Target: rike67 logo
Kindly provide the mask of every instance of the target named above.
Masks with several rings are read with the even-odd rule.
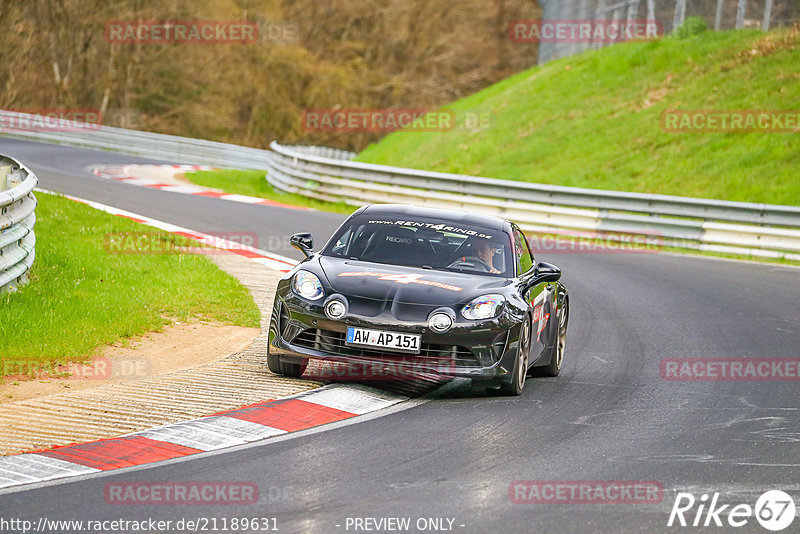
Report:
[[[782,531],[792,524],[796,514],[796,507],[793,498],[788,494],[779,490],[770,490],[761,495],[757,500],[754,507],[744,503],[733,505],[719,503],[719,493],[715,492],[710,499],[708,494],[702,494],[698,500],[693,494],[682,492],[677,494],[668,522],[667,526],[682,526],[704,527],[717,526],[740,527],[750,524],[753,516],[763,528],[772,531]]]

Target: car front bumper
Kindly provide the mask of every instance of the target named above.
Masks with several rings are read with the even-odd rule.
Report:
[[[375,317],[366,317],[350,314],[344,320],[334,321],[325,316],[322,305],[311,304],[290,294],[276,298],[270,325],[268,347],[270,353],[289,363],[298,363],[305,359],[360,365],[368,379],[370,374],[401,378],[423,374],[432,374],[448,377],[464,377],[479,380],[505,379],[512,372],[515,362],[519,324],[506,314],[487,321],[475,321],[457,320],[451,329],[444,333],[430,331],[426,322],[398,321],[387,311]],[[352,346],[345,343],[347,328],[351,326],[394,332],[420,334],[422,345],[419,354]]]

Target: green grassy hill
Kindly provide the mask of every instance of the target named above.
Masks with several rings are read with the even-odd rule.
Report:
[[[532,182],[605,189],[796,205],[800,205],[800,133],[666,133],[662,128],[662,111],[680,109],[731,110],[794,110],[800,113],[800,26],[764,34],[756,31],[714,33],[709,31],[680,39],[672,36],[656,42],[623,44],[548,63],[521,73],[447,107],[459,115],[478,110],[491,111],[490,126],[484,130],[435,132],[396,132],[368,148],[357,158],[361,161]]]

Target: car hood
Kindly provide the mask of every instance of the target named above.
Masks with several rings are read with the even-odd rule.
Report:
[[[511,282],[505,278],[432,270],[326,257],[319,257],[319,263],[330,286],[334,291],[345,296],[382,302],[391,302],[428,307],[451,306],[467,302],[476,296],[496,291],[508,286]]]

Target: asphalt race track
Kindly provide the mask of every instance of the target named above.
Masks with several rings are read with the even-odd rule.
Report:
[[[720,504],[755,504],[759,495],[773,488],[789,492],[800,505],[800,408],[797,381],[671,381],[662,379],[659,365],[664,358],[796,358],[800,353],[800,270],[788,267],[649,253],[556,253],[537,257],[561,266],[571,299],[571,315],[564,368],[559,378],[530,379],[520,398],[488,397],[465,382],[450,383],[413,408],[278,440],[112,474],[0,494],[0,517],[94,520],[275,517],[280,532],[356,532],[354,518],[410,517],[412,528],[419,518],[450,518],[455,532],[636,532],[703,531],[666,526],[677,492],[720,494]],[[261,248],[299,259],[288,246],[268,247],[298,231],[313,231],[319,248],[343,219],[341,215],[244,204],[136,187],[93,176],[85,169],[94,164],[147,163],[141,158],[0,138],[0,153],[20,159],[37,173],[42,188],[64,192],[200,231],[245,231],[258,233]],[[105,504],[104,485],[123,481],[249,481],[260,487],[261,502],[250,506],[122,506]],[[658,481],[665,490],[660,504],[516,504],[509,499],[509,485],[518,480],[571,481]],[[753,519],[735,532],[767,532]],[[729,525],[705,531],[730,532]],[[789,530],[797,532],[798,518]]]

